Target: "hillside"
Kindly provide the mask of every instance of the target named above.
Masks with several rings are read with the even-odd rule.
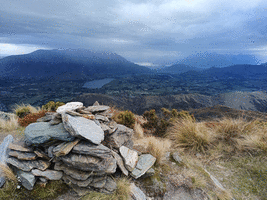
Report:
[[[193,67],[182,64],[174,64],[174,65],[167,67],[158,69],[157,72],[159,73],[163,73],[178,74],[184,73],[192,70],[196,71],[200,71],[202,69],[195,67]]]
[[[97,99],[101,104],[112,105],[126,110],[127,109],[141,115],[147,110],[154,109],[158,111],[163,107],[170,109],[174,108],[180,110],[188,110],[212,107],[217,105],[221,105],[226,106],[233,109],[240,110],[246,110],[263,112],[267,112],[266,106],[267,104],[267,92],[234,92],[230,93],[220,94],[215,96],[211,96],[196,94],[168,95],[170,96],[147,96],[137,97],[131,98],[110,96],[101,94],[84,94],[77,97],[72,100],[77,101],[83,102],[86,107],[94,103]]]
[[[94,78],[99,77],[117,76],[129,74],[150,73],[150,69],[135,64],[128,61],[122,57],[114,53],[100,52],[94,52],[87,50],[80,50],[82,49],[75,50],[67,49],[65,50],[38,50],[30,54],[11,56],[6,57],[0,60],[0,71],[1,77],[16,78],[37,78],[37,79],[53,77],[59,79],[84,79],[93,76]]]

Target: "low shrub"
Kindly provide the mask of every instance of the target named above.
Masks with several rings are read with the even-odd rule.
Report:
[[[31,113],[27,115],[23,118],[19,118],[18,123],[19,121],[20,126],[26,127],[27,126],[32,123],[36,122],[37,120],[38,119],[45,116],[45,113],[48,111],[40,111],[37,113]]]
[[[125,111],[120,112],[113,117],[113,118],[117,123],[122,124],[130,128],[134,128],[135,122],[135,118],[134,114],[130,111],[127,110]]]
[[[62,102],[58,102],[50,101],[48,103],[42,106],[42,110],[51,111],[56,111],[58,107],[63,106],[61,105],[65,105],[66,104]]]

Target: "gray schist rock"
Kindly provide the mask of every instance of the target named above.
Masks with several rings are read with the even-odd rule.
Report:
[[[28,144],[33,144],[38,145],[49,141],[54,139],[55,140],[70,141],[74,140],[74,137],[67,132],[64,128],[62,123],[57,125],[52,126],[47,122],[36,122],[38,123],[33,123],[27,126],[24,132],[25,133],[25,137]]]
[[[22,184],[26,189],[31,190],[32,190],[36,181],[36,178],[32,173],[23,171],[21,170],[17,170],[17,175],[20,179]]]
[[[78,154],[71,153],[67,155],[59,157],[60,161],[61,160],[67,165],[76,169],[87,171],[93,171],[95,175],[96,174],[111,174],[115,173],[117,165],[116,166],[116,161],[112,156],[110,157],[101,158],[88,155]]]
[[[79,102],[70,102],[57,108],[56,112],[60,114],[62,114],[66,112],[67,111],[73,111],[75,110],[83,107],[83,103]]]
[[[117,127],[118,127],[116,131],[113,133],[109,135],[106,135],[105,140],[107,143],[108,144],[117,149],[118,149],[122,146],[127,146],[125,147],[131,148],[133,147],[133,143],[132,139],[133,133],[134,135],[133,129],[131,129],[123,125],[118,124]]]
[[[144,154],[140,156],[139,155],[139,159],[137,164],[134,170],[132,171],[131,176],[132,176],[136,179],[137,179],[147,172],[154,164],[156,160],[156,158],[149,154]]]
[[[130,171],[130,172],[133,171],[133,170],[137,164],[138,160],[138,153],[135,151],[128,148],[124,146],[121,146],[119,149],[120,153],[123,158],[126,169]]]
[[[108,106],[100,105],[98,106],[90,106],[84,109],[86,111],[88,111],[92,113],[101,112],[105,111],[111,108]]]
[[[53,149],[53,154],[58,157],[58,156],[62,156],[67,155],[80,140],[81,139],[77,139],[71,142],[66,142],[62,143],[54,148]]]
[[[90,141],[95,144],[100,144],[104,139],[104,131],[91,120],[87,119],[83,117],[73,117],[67,114],[62,114],[62,118],[65,129],[72,135],[78,137],[76,136],[84,138]]]
[[[176,151],[172,153],[172,157],[176,162],[181,163],[182,161],[182,159],[180,157],[178,152]]]
[[[72,168],[66,165],[61,161],[60,162],[56,162],[54,168],[55,170],[59,170],[65,172],[63,173],[73,178],[74,179],[83,181],[89,178],[92,174],[89,172],[84,171],[75,169],[76,168]]]
[[[23,147],[23,146],[11,143],[10,143],[8,147],[9,149],[17,151],[26,152],[33,152],[33,150],[27,147],[28,148]]]
[[[95,117],[96,120],[99,120],[105,122],[109,122],[109,119],[107,117],[100,115],[96,114]]]
[[[11,157],[7,159],[7,163],[8,163],[14,166],[19,169],[23,170],[24,171],[28,171],[28,172],[35,168],[36,169],[44,170],[48,168],[50,165],[50,163],[46,161],[40,160],[26,161],[18,160],[17,158]]]
[[[127,174],[129,174],[127,169],[125,168],[123,160],[120,155],[113,151],[112,150],[112,154],[115,159],[118,166],[121,170],[124,175],[127,176],[129,175]]]
[[[9,136],[6,136],[0,146],[0,164],[6,164],[7,162],[7,161],[9,150],[8,146],[12,143],[14,139],[12,135],[7,135]],[[5,178],[2,174],[2,170],[0,168],[0,187],[2,187],[3,186],[5,182]]]
[[[133,183],[131,183],[130,188],[130,190],[131,188],[130,193],[132,200],[145,200],[147,199],[146,196],[141,189],[140,189]]]
[[[100,191],[101,192],[106,193],[110,193],[114,192],[117,188],[117,185],[113,178],[109,177],[107,177],[105,185]]]
[[[74,184],[80,187],[88,187],[91,182],[92,184],[93,178],[94,177],[90,177],[85,180],[81,181],[82,180],[77,180],[73,178],[72,177],[65,174],[64,174],[62,178],[65,183],[68,184]]]
[[[49,180],[60,180],[62,178],[63,174],[62,172],[53,170],[47,170],[49,169],[42,171],[37,169],[33,169],[32,171],[31,169],[31,173],[35,176],[39,176],[44,177]]]
[[[35,160],[37,156],[35,153],[25,152],[23,152],[11,150],[9,152],[9,156],[12,156],[18,158],[20,160]]]

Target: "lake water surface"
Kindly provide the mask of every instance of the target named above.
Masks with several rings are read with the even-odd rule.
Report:
[[[86,82],[83,86],[84,88],[95,89],[103,87],[104,85],[109,83],[115,79],[111,78],[104,78],[106,79],[102,79]]]

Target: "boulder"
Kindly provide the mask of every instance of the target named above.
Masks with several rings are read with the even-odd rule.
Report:
[[[35,153],[23,152],[11,150],[9,152],[9,156],[12,156],[18,158],[20,160],[35,160],[37,156]]]
[[[58,109],[56,111],[57,113],[62,114],[66,112],[67,111],[73,111],[75,110],[83,107],[83,103],[79,102],[70,102],[62,106],[58,107]]]
[[[37,169],[33,169],[32,171],[31,169],[31,173],[35,176],[39,176],[44,177],[49,180],[60,180],[62,178],[63,174],[62,172],[54,170],[47,170],[49,169],[42,171]]]
[[[9,136],[6,136],[0,146],[0,164],[6,164],[8,156],[9,150],[8,146],[12,143],[14,139],[12,135],[7,135]],[[3,186],[5,182],[5,178],[2,174],[2,172],[0,169],[0,187],[2,187]]]
[[[63,114],[62,117],[64,126],[67,131],[72,135],[77,137],[81,137],[86,139],[90,141],[95,144],[100,144],[104,139],[104,133],[102,129],[98,126],[96,125],[94,121],[81,117],[73,117],[67,114]]]
[[[147,172],[154,164],[156,160],[156,158],[149,154],[144,154],[140,156],[139,155],[139,159],[137,164],[135,168],[132,172],[131,175],[132,176],[136,179],[137,179]]]
[[[14,166],[19,169],[23,170],[24,171],[28,171],[28,172],[35,168],[36,169],[44,170],[48,168],[50,165],[50,163],[46,161],[41,160],[27,161],[18,160],[17,158],[11,157],[7,159],[7,163],[8,163]]]
[[[62,123],[57,125],[52,126],[47,122],[36,122],[38,123],[33,123],[27,126],[24,132],[25,134],[25,139],[28,144],[32,144],[37,145],[47,142],[51,140],[74,141],[74,137],[67,132],[64,128],[63,124]]]
[[[109,135],[106,135],[105,142],[112,147],[118,149],[122,146],[125,146],[131,149],[132,147],[133,149],[133,143],[132,139],[133,133],[134,135],[133,129],[131,129],[123,125],[118,124],[117,127],[118,127],[116,131],[113,133]]]
[[[59,157],[57,157],[61,160],[67,165],[76,169],[87,171],[93,171],[94,173],[101,174],[111,174],[115,173],[116,169],[116,160],[112,157],[103,158],[80,154],[69,153],[68,155]]]
[[[133,183],[131,183],[130,188],[130,194],[133,200],[146,200],[147,198],[146,196],[141,189],[140,189]]]
[[[105,111],[111,108],[109,106],[99,105],[97,106],[90,106],[84,109],[86,111],[88,111],[92,113],[101,112]]]
[[[36,178],[32,173],[23,171],[21,170],[17,170],[17,175],[19,178],[23,186],[28,190],[32,190],[36,181]]]
[[[80,140],[81,139],[77,139],[72,142],[65,142],[59,145],[54,148],[53,149],[53,154],[58,157],[58,156],[62,156],[67,155]]]
[[[123,158],[126,169],[130,171],[130,172],[133,171],[133,170],[137,164],[138,160],[138,153],[135,151],[128,148],[124,146],[121,146],[119,149],[120,153]]]
[[[9,149],[17,151],[26,152],[33,152],[32,149],[23,147],[23,146],[12,143],[10,143],[8,147]]]

